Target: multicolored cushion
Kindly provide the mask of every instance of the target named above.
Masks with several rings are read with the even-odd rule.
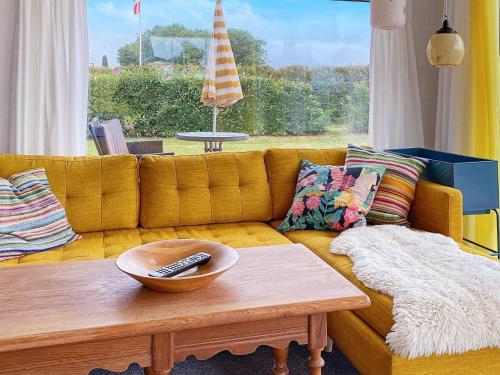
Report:
[[[427,165],[427,160],[415,157],[405,157],[385,152],[366,149],[357,146],[349,145],[345,163],[348,167],[368,165],[385,167],[386,171],[377,193],[370,211],[367,216],[367,220],[371,223],[376,224],[389,224],[408,225],[407,219],[414,197],[417,182]]]
[[[352,227],[361,226],[366,224],[365,214],[368,213],[385,170],[385,167],[354,167],[322,166],[303,160],[298,179],[294,201],[286,217],[277,230],[283,232],[306,229],[317,230],[333,230],[342,231]]]
[[[7,180],[0,177],[0,260],[15,258],[31,253],[38,252],[64,245],[79,239],[80,235],[73,232],[68,222],[64,209],[51,190],[44,169],[35,169],[13,175]]]

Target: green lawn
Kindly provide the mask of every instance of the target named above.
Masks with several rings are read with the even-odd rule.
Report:
[[[249,141],[239,142],[230,142],[224,143],[224,151],[232,151],[264,150],[271,148],[321,148],[344,147],[349,143],[360,145],[368,145],[368,134],[360,134],[348,133],[345,126],[333,125],[329,127],[327,134],[318,136],[289,136],[283,137],[261,136],[251,137]],[[174,138],[166,138],[164,141],[164,151],[173,151],[177,155],[199,154],[204,152],[204,143],[196,142],[179,141]],[[98,155],[95,146],[92,140],[87,141],[87,153],[90,155]]]

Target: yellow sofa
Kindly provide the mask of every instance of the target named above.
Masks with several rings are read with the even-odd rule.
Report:
[[[275,149],[266,152],[224,153],[193,156],[145,156],[138,162],[134,156],[78,157],[74,158],[12,155],[0,155],[0,177],[7,177],[17,172],[37,167],[45,167],[53,191],[64,205],[73,230],[84,235],[82,239],[70,245],[13,260],[0,262],[0,267],[41,264],[69,261],[111,258],[136,245],[163,239],[198,238],[225,243],[235,248],[292,243],[302,243],[368,294],[372,302],[371,307],[363,310],[330,314],[328,323],[329,335],[362,374],[487,374],[500,373],[499,349],[488,349],[456,355],[427,357],[410,360],[393,355],[385,343],[385,337],[392,327],[392,298],[365,288],[351,273],[352,264],[348,257],[330,254],[328,249],[335,232],[299,231],[281,234],[274,229],[285,216],[292,202],[300,160],[307,159],[313,162],[337,165],[344,164],[346,149],[311,150]],[[416,229],[441,233],[462,242],[462,198],[459,191],[421,180],[418,185],[410,220]],[[464,251],[475,252],[471,249],[464,247]]]

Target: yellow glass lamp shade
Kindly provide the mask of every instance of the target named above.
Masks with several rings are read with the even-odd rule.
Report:
[[[444,27],[434,34],[429,42],[427,49],[427,56],[431,65],[439,67],[455,67],[461,64],[465,55],[465,46],[462,37],[453,29],[448,25],[448,21],[446,18],[442,26]]]

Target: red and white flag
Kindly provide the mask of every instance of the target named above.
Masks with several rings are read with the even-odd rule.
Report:
[[[134,15],[136,15],[140,14],[141,10],[141,0],[134,0],[134,8],[133,6]]]

